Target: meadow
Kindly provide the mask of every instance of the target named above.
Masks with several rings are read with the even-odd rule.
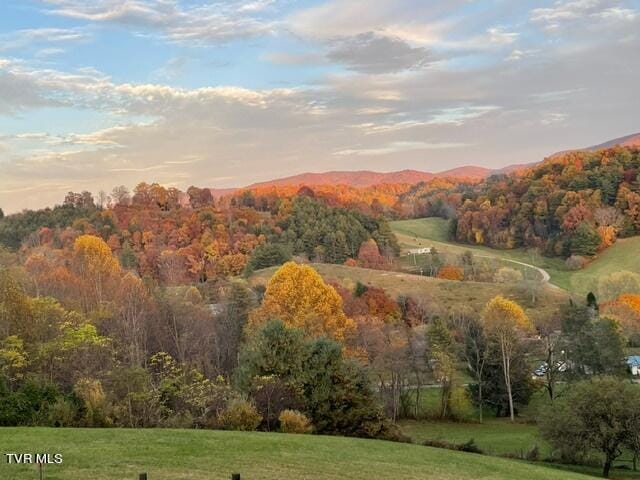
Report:
[[[618,240],[615,244],[599,254],[586,268],[578,271],[572,271],[567,269],[562,259],[545,257],[520,248],[509,250],[499,250],[481,246],[461,244],[449,241],[447,233],[448,221],[440,218],[425,218],[390,222],[391,227],[405,252],[408,248],[436,247],[438,251],[459,254],[470,251],[479,256],[495,257],[509,263],[513,261],[526,263],[544,269],[550,276],[550,283],[578,295],[583,296],[591,290],[595,290],[598,278],[617,271],[626,270],[640,274],[640,256],[636,255],[640,248],[640,237],[636,237]],[[512,267],[516,264],[506,265]]]
[[[227,480],[235,472],[241,473],[243,480],[315,479],[334,480],[342,479],[413,480],[510,480],[517,478],[532,480],[579,480],[593,477],[555,469],[545,465],[401,443],[338,437],[219,431],[152,429],[145,430],[103,429],[2,428],[0,432],[0,442],[4,452],[54,452],[63,454],[64,464],[46,466],[44,472],[45,480],[136,480],[140,472],[147,472],[149,480]],[[0,477],[4,480],[26,480],[39,478],[34,465],[9,465],[3,462],[0,466]]]
[[[559,289],[545,286],[541,289],[537,303],[532,306],[529,294],[518,286],[483,282],[451,281],[401,272],[376,270],[332,264],[311,264],[326,281],[339,283],[346,288],[353,289],[358,282],[383,289],[393,298],[403,295],[410,296],[416,300],[425,300],[443,310],[463,311],[464,310],[481,311],[489,300],[498,294],[514,300],[523,306],[532,319],[545,318],[556,311],[567,299],[566,293]],[[254,273],[249,280],[252,285],[265,285],[278,267],[272,267]]]

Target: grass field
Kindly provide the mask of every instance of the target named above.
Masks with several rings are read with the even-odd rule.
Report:
[[[315,436],[192,430],[57,429],[33,428],[1,428],[0,441],[3,452],[54,452],[63,454],[64,464],[45,466],[45,480],[137,480],[139,472],[148,472],[150,480],[229,480],[231,473],[240,472],[243,480],[319,479],[324,480],[352,479],[403,480],[511,480],[516,479],[539,480],[579,480],[593,477],[558,470],[542,465],[414,445],[370,440]],[[37,480],[36,468],[32,465],[7,465],[3,460],[0,464],[0,478],[4,480]]]
[[[538,428],[534,424],[520,423],[512,423],[507,419],[488,418],[482,423],[463,423],[407,420],[399,423],[403,432],[415,442],[420,443],[426,440],[444,440],[456,443],[464,443],[472,439],[485,453],[493,455],[518,454],[529,451],[537,445],[543,455],[547,455],[550,447],[538,436]]]
[[[546,317],[556,311],[560,305],[566,302],[566,293],[558,289],[546,288],[540,293],[540,297],[536,305],[531,305],[528,295],[517,286],[511,285],[487,283],[450,281],[391,271],[383,271],[327,264],[312,264],[325,280],[339,283],[348,288],[354,288],[357,282],[382,288],[393,298],[403,295],[409,295],[417,299],[433,300],[434,305],[439,305],[443,312],[464,308],[480,312],[489,300],[499,294],[513,299],[519,302],[533,319],[542,316]],[[253,284],[265,284],[278,267],[272,267],[254,273],[249,280]]]
[[[440,218],[427,218],[392,222],[391,226],[401,245],[405,249],[419,247],[435,246],[439,251],[460,254],[466,251],[471,251],[477,255],[493,256],[501,259],[518,261],[537,266],[547,271],[551,278],[551,283],[576,294],[584,295],[595,288],[598,278],[617,271],[624,270],[640,273],[640,258],[637,254],[640,249],[640,237],[619,240],[616,244],[603,252],[591,263],[585,269],[578,271],[571,271],[566,268],[562,259],[545,257],[538,255],[533,256],[524,249],[498,250],[485,247],[468,245],[450,242],[447,237],[447,221]]]

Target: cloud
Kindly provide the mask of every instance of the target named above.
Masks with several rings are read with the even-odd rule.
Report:
[[[408,69],[419,68],[426,66],[435,60],[433,55],[426,49],[421,47],[412,47],[400,38],[380,35],[373,32],[368,32],[351,37],[344,37],[331,42],[331,48],[327,55],[329,60],[346,65],[350,69],[358,72],[375,74],[382,73],[393,73]]]
[[[286,19],[285,23],[295,34],[324,41],[342,37],[353,37],[371,32],[384,36],[400,39],[411,45],[431,45],[441,40],[443,31],[449,23],[442,20],[443,14],[465,3],[464,0],[453,0],[432,5],[431,8],[425,8],[421,1],[411,0],[369,2],[364,9],[362,2],[355,0],[330,0],[319,5],[296,12]]]
[[[531,21],[542,26],[547,31],[559,31],[563,27],[574,24],[583,24],[590,28],[596,27],[598,22],[607,22],[632,21],[638,17],[638,11],[634,8],[626,8],[622,6],[625,2],[617,0],[559,0],[554,3],[552,7],[536,8],[531,11]]]
[[[468,144],[460,143],[439,143],[417,142],[392,142],[377,148],[363,148],[347,149],[334,152],[333,155],[340,156],[378,156],[411,151],[428,150],[452,149],[470,146]]]
[[[0,58],[0,112],[18,133],[2,136],[0,190],[9,191],[33,185],[65,185],[66,189],[108,190],[114,185],[153,181],[185,188],[190,185],[230,187],[313,170],[417,168],[431,171],[480,162],[492,167],[533,161],[573,145],[588,145],[638,129],[635,94],[640,63],[637,18],[629,2],[600,2],[585,10],[570,2],[545,3],[552,11],[530,13],[530,3],[518,3],[516,12],[506,12],[507,6],[484,9],[469,0],[435,1],[400,0],[365,3],[353,0],[330,0],[280,19],[275,18],[280,2],[223,2],[216,11],[200,2],[146,0],[84,2],[49,0],[48,11],[89,22],[125,25],[127,30],[181,42],[180,31],[194,35],[186,44],[228,41],[275,30],[286,39],[254,45],[261,54],[277,44],[282,53],[262,54],[275,65],[324,64],[343,68],[310,69],[272,66],[292,88],[247,88],[257,83],[239,62],[239,77],[224,76],[230,85],[213,84],[195,89],[164,84],[179,76],[183,85],[200,84],[204,75],[188,76],[202,67],[201,58],[186,53],[187,61],[179,60],[186,50],[170,52],[163,70],[148,72],[151,83],[117,80],[96,69],[43,68],[41,62]],[[0,193],[0,204],[7,210],[54,203],[61,200],[60,190],[53,188],[21,196]],[[259,28],[232,38],[215,29],[225,22],[258,22]],[[48,127],[41,127],[43,113],[53,119]],[[547,31],[554,21],[564,28]],[[218,26],[203,34],[210,22]]]
[[[93,22],[118,24],[131,28],[137,28],[157,33],[172,41],[191,44],[224,42],[240,38],[245,38],[274,33],[276,24],[264,16],[265,11],[272,9],[277,2],[268,0],[240,1],[227,1],[211,3],[184,5],[175,0],[94,0],[90,2],[82,0],[43,0],[49,7],[45,10],[51,14]]]
[[[54,98],[47,98],[45,90],[36,82],[32,81],[28,74],[21,70],[18,62],[0,58],[0,115],[14,114],[22,109],[49,106],[59,104]]]
[[[22,49],[35,44],[54,44],[83,42],[90,39],[91,35],[86,29],[76,28],[71,29],[57,28],[35,28],[33,29],[23,29],[1,34],[0,35],[0,51],[7,51],[11,50]]]
[[[489,37],[489,41],[494,44],[503,45],[509,45],[515,42],[519,35],[518,33],[505,31],[503,28],[498,27],[488,28],[487,33]]]

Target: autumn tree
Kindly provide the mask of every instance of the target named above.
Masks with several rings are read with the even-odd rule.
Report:
[[[75,240],[74,245],[74,255],[75,265],[79,275],[91,291],[91,300],[85,306],[86,309],[96,304],[101,304],[104,298],[106,283],[119,273],[120,268],[117,259],[113,256],[111,251],[107,244],[100,238],[92,235],[82,235]]]
[[[310,266],[288,262],[278,269],[268,282],[262,306],[253,314],[251,323],[255,325],[270,319],[281,319],[289,326],[302,329],[311,337],[327,336],[343,342],[355,328],[353,321],[344,314],[342,299],[333,287],[327,285],[319,274]]]
[[[464,271],[459,267],[448,265],[444,265],[438,270],[437,278],[448,280],[460,281],[464,280]]]
[[[151,299],[141,279],[132,273],[127,273],[120,282],[116,298],[118,330],[119,338],[123,344],[124,356],[129,367],[141,367],[146,359],[146,340],[149,332],[146,323],[147,316],[151,308]]]
[[[387,260],[382,256],[375,240],[371,239],[363,242],[359,249],[357,259],[359,266],[364,268],[379,269],[385,269],[389,267]]]
[[[511,420],[515,421],[510,366],[521,337],[532,329],[532,324],[522,308],[517,303],[500,296],[498,296],[489,301],[484,310],[482,316],[483,326],[488,336],[496,345],[500,352],[502,363],[505,384],[509,402],[509,411]]]

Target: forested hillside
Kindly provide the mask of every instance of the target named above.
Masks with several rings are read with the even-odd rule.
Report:
[[[425,192],[425,186],[420,185],[400,197],[404,216],[441,216],[453,220],[451,235],[459,242],[490,246],[496,248],[535,247],[549,255],[589,257],[613,244],[617,238],[637,235],[640,231],[640,184],[637,177],[640,167],[640,151],[636,148],[616,148],[595,152],[574,152],[550,159],[521,173],[493,176],[480,183],[459,185],[453,188]]]

